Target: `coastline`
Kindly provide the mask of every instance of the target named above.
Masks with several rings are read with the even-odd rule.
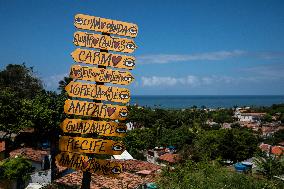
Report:
[[[130,104],[133,105],[137,104],[137,105],[141,106],[154,108],[173,109],[180,109],[189,108],[195,106],[199,108],[203,107],[210,108],[232,108],[236,106],[240,107],[249,106],[258,106],[256,107],[265,106],[270,106],[274,104],[279,104],[284,103],[284,95],[133,95]]]

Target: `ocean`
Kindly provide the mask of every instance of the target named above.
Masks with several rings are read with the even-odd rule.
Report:
[[[230,108],[236,106],[240,107],[245,106],[270,106],[274,104],[284,103],[284,95],[223,95],[203,95],[181,96],[151,95],[144,96],[140,96],[132,96],[130,103],[132,105],[136,104],[140,106],[145,106],[153,108],[177,109],[182,109],[189,108],[193,106],[197,106],[199,108],[204,106],[208,108]]]

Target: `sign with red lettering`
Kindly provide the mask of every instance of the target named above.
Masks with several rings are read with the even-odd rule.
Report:
[[[61,136],[59,140],[59,150],[62,151],[67,152],[88,153],[99,154],[120,155],[125,149],[125,147],[122,142],[115,141],[111,140],[97,139],[89,138],[75,137],[65,136]]]
[[[135,24],[129,23],[103,18],[92,16],[81,14],[76,14],[75,17],[74,24],[76,28],[86,30],[92,30],[94,31],[106,33],[119,35],[124,36],[133,37],[133,38],[137,36],[138,32],[138,26]]]
[[[134,78],[131,73],[127,71],[123,71],[108,69],[92,67],[76,65],[72,65],[74,66],[71,66],[70,77],[74,79],[84,80],[88,81],[92,81],[117,84],[123,85],[127,85],[134,81]]]
[[[112,119],[124,120],[126,119],[128,114],[128,110],[126,106],[113,105],[109,104],[98,103],[85,101],[73,100],[66,100],[65,103],[64,108],[64,112],[68,114],[97,117]]]
[[[120,38],[104,35],[89,33],[83,32],[79,32],[79,31],[74,33],[73,43],[77,46],[92,48],[115,51],[119,52],[130,53],[134,52],[134,51],[137,47],[133,40],[131,39],[124,38]]]
[[[100,121],[89,120],[75,119],[65,119],[61,124],[60,126],[63,132],[68,133],[78,133],[82,134],[95,133],[102,136],[109,136],[124,137],[126,134],[127,128],[125,124],[121,123],[114,122]]]
[[[90,158],[86,156],[74,153],[64,152],[65,153],[62,152],[56,156],[56,160],[60,166],[68,167],[76,170],[87,171],[93,173],[102,174],[102,175],[115,177],[122,173],[122,165],[117,162],[113,162],[109,160],[104,160],[100,159]]]
[[[134,68],[135,64],[135,58],[131,56],[122,55],[96,51],[92,50],[84,49],[77,48],[76,50],[71,53],[71,55],[75,62],[90,64],[113,67],[116,68],[128,69],[130,70]]]
[[[84,98],[100,100],[116,102],[124,103],[128,103],[130,100],[130,93],[129,89],[100,85],[92,84],[77,82],[70,82],[65,88],[69,96],[74,97]]]

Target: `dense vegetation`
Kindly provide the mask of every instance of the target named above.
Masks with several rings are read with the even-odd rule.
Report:
[[[227,160],[234,162],[241,161],[256,156],[259,142],[264,141],[259,136],[250,129],[242,128],[235,121],[233,117],[233,109],[218,109],[211,111],[204,108],[190,107],[184,110],[151,109],[146,107],[130,106],[129,109],[130,113],[128,122],[132,124],[135,129],[129,132],[124,139],[128,151],[137,159],[144,159],[144,151],[158,146],[175,146],[183,159],[173,172],[164,171],[159,183],[162,188],[276,188],[280,186],[279,182],[275,182],[264,180],[259,180],[247,175],[239,174],[233,172],[221,166]],[[6,132],[4,138],[8,139],[12,133],[17,133],[26,128],[35,128],[35,134],[34,142],[45,139],[50,140],[57,140],[56,137],[60,131],[58,126],[65,116],[63,113],[63,105],[67,96],[63,88],[72,80],[68,77],[59,82],[60,95],[54,92],[46,91],[43,87],[41,82],[34,73],[32,68],[28,68],[25,64],[21,65],[8,65],[4,70],[0,71],[0,131]],[[283,162],[281,158],[275,158],[259,155],[257,160],[260,168],[259,173],[271,180],[275,175],[284,174]],[[12,167],[18,164],[26,167],[25,170],[29,170],[29,165],[24,162],[27,160],[15,159],[4,163],[1,167],[2,178],[10,178],[20,176],[26,177],[26,173],[20,167],[16,168]],[[267,107],[256,107],[251,110],[267,112],[267,116],[262,121],[267,122],[271,121],[273,116],[279,121],[283,123],[284,113],[284,104]],[[276,144],[284,140],[284,131],[278,131],[274,135],[264,140],[271,144]],[[222,129],[223,123],[232,123],[232,129]]]

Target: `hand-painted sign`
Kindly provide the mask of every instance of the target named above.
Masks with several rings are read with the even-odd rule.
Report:
[[[65,103],[64,108],[64,112],[68,114],[79,115],[96,117],[112,119],[124,120],[126,119],[128,114],[128,110],[126,106],[122,106],[116,105],[107,104],[91,102],[75,100],[66,100]]]
[[[109,160],[104,160],[100,159],[90,158],[86,156],[74,153],[64,152],[62,152],[56,156],[56,161],[57,161],[59,165],[77,170],[86,171],[93,173],[102,174],[106,176],[111,176],[115,177],[122,173],[122,165],[117,162],[112,162]]]
[[[113,67],[117,68],[128,69],[130,70],[134,68],[135,64],[135,58],[131,56],[127,56],[118,54],[114,54],[103,52],[95,51],[86,49],[82,49],[78,48],[76,50],[71,53],[71,55],[75,62],[80,62],[90,64]]]
[[[90,120],[74,119],[65,119],[61,124],[60,126],[64,133],[78,133],[82,134],[95,133],[102,136],[109,136],[124,137],[126,134],[127,128],[125,124],[115,122],[99,121]]]
[[[105,35],[81,32],[80,33],[79,31],[74,33],[73,43],[77,46],[85,47],[102,49],[106,50],[110,50],[119,52],[132,53],[137,47],[133,40],[132,39],[120,38],[113,37]]]
[[[135,24],[112,20],[98,17],[81,14],[76,14],[75,17],[74,24],[76,28],[86,30],[90,30],[112,34],[121,35],[121,36],[136,37],[138,33],[138,26]]]
[[[110,101],[115,102],[128,103],[130,99],[130,93],[129,89],[109,86],[92,84],[77,82],[70,82],[65,88],[69,96],[74,97],[86,98],[99,100]]]
[[[120,155],[125,149],[125,147],[122,142],[115,141],[111,140],[97,139],[89,138],[75,137],[65,136],[61,136],[59,140],[59,149],[60,151],[69,152],[88,153],[99,154]]]
[[[123,71],[108,69],[92,67],[75,65],[71,66],[70,76],[71,78],[76,79],[89,81],[93,81],[106,83],[110,83],[123,85],[127,85],[134,81],[134,78],[131,73],[127,71]]]

